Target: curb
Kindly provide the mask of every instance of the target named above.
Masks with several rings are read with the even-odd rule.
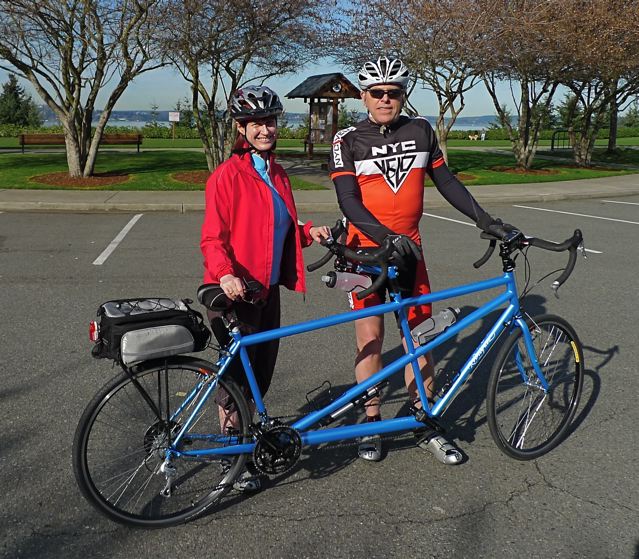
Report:
[[[130,201],[110,201],[122,192],[110,194],[106,199],[87,201],[59,200],[37,201],[32,199],[0,201],[0,211],[13,212],[52,212],[89,213],[172,212],[183,213],[204,211],[203,193],[199,193],[199,198],[186,199],[173,195],[174,201],[145,202],[140,200]],[[521,202],[543,202],[588,199],[606,197],[622,197],[639,195],[639,184],[625,188],[620,188],[613,185],[579,191],[572,189],[563,192],[559,190],[552,192],[525,192],[481,191],[481,187],[471,189],[472,194],[480,204],[499,205]],[[329,202],[326,194],[313,201],[313,195],[305,191],[296,191],[308,194],[298,195],[296,204],[298,212],[314,213],[341,212],[337,200],[332,197]],[[423,206],[423,210],[450,207],[449,203],[435,191],[429,192]]]
[[[124,203],[82,203],[70,202],[66,203],[44,202],[0,202],[0,211],[29,212],[61,212],[94,213],[111,213],[141,211],[146,212],[161,211],[185,213],[186,210],[191,211],[204,210],[204,205],[175,203],[144,204]]]

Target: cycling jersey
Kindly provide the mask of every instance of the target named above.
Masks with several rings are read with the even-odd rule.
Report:
[[[387,126],[380,126],[367,119],[338,132],[334,138],[330,161],[330,173],[335,185],[341,209],[350,222],[347,243],[350,247],[380,245],[385,236],[391,234],[404,234],[421,246],[418,226],[423,212],[424,182],[427,173],[443,196],[456,208],[476,222],[487,215],[467,190],[448,170],[434,132],[427,120],[421,117],[400,116],[397,121]]]
[[[332,179],[347,175],[355,176],[361,191],[361,203],[383,225],[396,234],[405,234],[420,245],[418,224],[423,211],[424,180],[427,167],[435,167],[445,163],[433,131],[426,119],[401,116],[396,122],[386,127],[381,127],[367,119],[337,133],[333,141],[330,169]],[[352,225],[349,229],[348,243],[360,246],[374,246],[378,244],[360,231],[358,227]]]

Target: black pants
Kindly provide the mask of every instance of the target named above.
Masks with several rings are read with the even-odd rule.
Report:
[[[240,301],[234,304],[234,308],[240,323],[240,329],[243,335],[279,328],[280,324],[280,299],[279,286],[275,285],[270,287],[265,304],[260,306]],[[261,392],[263,397],[270,387],[279,349],[279,339],[247,347],[248,356]],[[230,364],[225,376],[232,378],[244,391],[247,396],[251,399],[251,391],[238,354]],[[212,330],[219,344],[223,347],[232,339],[223,322],[220,313],[208,311],[208,316],[211,322]]]

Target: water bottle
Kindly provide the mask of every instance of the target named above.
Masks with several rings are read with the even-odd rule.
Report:
[[[454,323],[460,311],[459,308],[448,307],[437,314],[429,318],[414,328],[411,332],[414,341],[420,345],[424,344],[435,336],[442,332]]]
[[[322,281],[330,288],[337,288],[347,292],[359,292],[366,289],[372,285],[372,279],[368,276],[346,272],[329,271],[327,275],[321,277]]]

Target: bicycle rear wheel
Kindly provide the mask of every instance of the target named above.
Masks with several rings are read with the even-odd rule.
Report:
[[[563,440],[577,408],[583,384],[583,349],[574,330],[563,318],[552,315],[541,315],[527,320],[538,362],[549,387],[548,391],[544,391],[534,370],[525,346],[522,332],[518,327],[507,339],[496,358],[490,375],[487,397],[487,417],[492,437],[502,452],[515,459],[528,460],[536,458],[550,451]]]
[[[246,455],[230,455],[226,457],[174,458],[171,465],[176,469],[169,496],[165,491],[167,480],[165,473],[160,470],[165,460],[165,451],[203,397],[205,391],[215,379],[216,367],[209,362],[187,357],[175,357],[170,359],[147,362],[133,368],[133,379],[124,373],[113,379],[102,388],[87,407],[76,430],[73,449],[73,464],[77,483],[85,498],[102,513],[120,523],[145,527],[162,527],[182,523],[198,515],[222,499],[242,470],[246,459]],[[231,436],[221,431],[218,402],[223,402],[225,408],[237,410],[238,422],[237,433],[247,433],[250,417],[248,406],[244,395],[231,380],[219,379],[216,386],[197,414],[191,427],[180,442],[179,451],[194,450],[224,446],[237,442],[249,442],[247,436]]]

